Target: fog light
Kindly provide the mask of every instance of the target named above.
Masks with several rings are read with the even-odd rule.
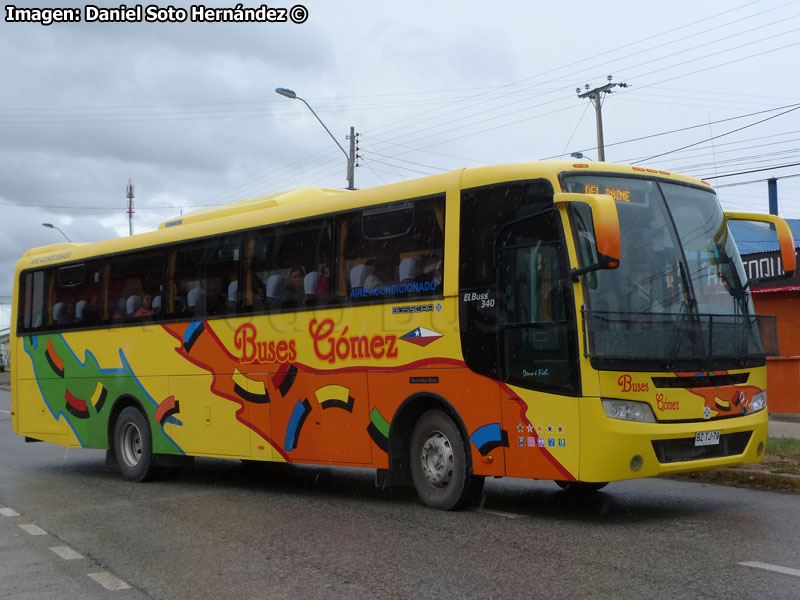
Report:
[[[765,445],[763,441],[761,442],[760,442],[757,448],[757,452],[759,456],[763,455],[765,450]]]
[[[643,465],[643,456],[636,454],[632,459],[630,463],[630,467],[632,471],[636,472],[636,471],[640,470]]]

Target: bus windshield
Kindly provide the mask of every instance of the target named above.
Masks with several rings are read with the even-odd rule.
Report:
[[[680,362],[708,358],[718,368],[740,366],[730,364],[732,357],[747,364],[764,360],[765,352],[758,334],[752,301],[747,289],[744,268],[718,202],[713,192],[689,186],[649,179],[595,175],[564,176],[564,187],[567,192],[608,194],[615,198],[620,222],[621,256],[619,269],[591,272],[585,279],[585,291],[594,346],[592,356],[599,359],[612,357],[629,359],[639,356],[652,367],[678,367]],[[573,214],[583,264],[591,264],[595,259],[591,236],[590,213],[586,207],[577,206]]]

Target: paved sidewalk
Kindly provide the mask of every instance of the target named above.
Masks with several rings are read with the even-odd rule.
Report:
[[[769,425],[769,437],[779,437],[800,439],[800,414],[774,413],[770,414]]]

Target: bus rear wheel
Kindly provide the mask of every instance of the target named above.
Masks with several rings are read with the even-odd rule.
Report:
[[[119,415],[116,421],[114,429],[114,446],[115,456],[119,471],[124,480],[142,482],[152,477],[154,473],[151,431],[146,417],[136,407],[126,407]]]
[[[458,427],[448,415],[438,410],[431,410],[422,415],[415,425],[412,434],[410,450],[410,468],[413,482],[420,499],[430,507],[443,510],[457,510],[475,500],[482,490],[484,478],[473,474],[469,453]]]

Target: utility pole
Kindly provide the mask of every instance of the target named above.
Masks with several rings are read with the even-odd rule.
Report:
[[[608,94],[613,93],[611,89],[618,86],[623,88],[628,87],[628,83],[612,83],[612,76],[608,75],[608,84],[589,90],[589,84],[585,85],[586,92],[581,93],[581,88],[575,88],[579,98],[589,98],[596,110],[596,117],[597,137],[598,157],[598,161],[605,161],[602,116],[602,94]]]
[[[349,146],[349,151],[347,171],[348,190],[355,190],[354,183],[354,169],[356,165],[356,159],[360,157],[357,154],[357,138],[359,134],[355,134],[353,125],[350,128],[350,133],[348,137],[350,143]]]
[[[769,214],[778,215],[778,195],[777,178],[768,178],[768,190],[769,210]]]
[[[133,235],[133,216],[134,212],[133,208],[134,204],[133,202],[134,196],[134,187],[130,178],[127,187],[127,192],[126,196],[128,200],[128,208],[127,212],[129,217],[129,235]]]

